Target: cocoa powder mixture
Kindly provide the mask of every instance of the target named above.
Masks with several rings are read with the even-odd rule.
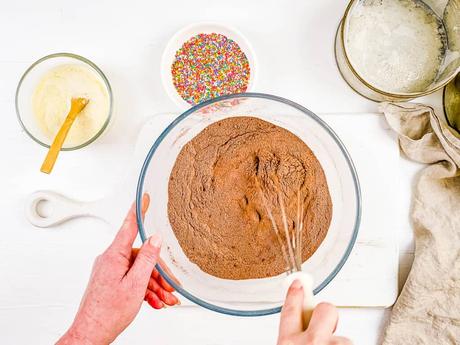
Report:
[[[168,215],[174,233],[187,257],[205,272],[214,276],[227,279],[245,279],[271,277],[283,273],[287,268],[287,264],[269,218],[261,193],[261,185],[267,194],[266,201],[273,212],[281,228],[281,217],[276,195],[281,195],[286,209],[287,221],[291,232],[297,224],[298,194],[303,205],[302,262],[309,258],[317,249],[326,235],[332,217],[332,204],[325,176],[320,164],[308,146],[296,136],[287,130],[257,118],[247,116],[228,118],[211,124],[185,145],[178,156],[170,176],[169,185]]]

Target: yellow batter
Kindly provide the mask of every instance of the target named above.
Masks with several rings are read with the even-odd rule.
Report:
[[[71,98],[78,97],[83,97],[89,99],[89,103],[77,117],[71,128],[64,144],[66,146],[78,146],[90,140],[103,126],[109,114],[110,104],[108,91],[102,79],[93,71],[90,68],[83,65],[71,64],[64,64],[56,67],[48,71],[39,82],[32,96],[32,105],[33,111],[39,126],[45,135],[51,140],[53,140],[65,119],[70,109]]]

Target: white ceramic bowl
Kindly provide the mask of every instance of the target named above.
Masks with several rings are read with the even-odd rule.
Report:
[[[240,32],[233,28],[221,24],[211,23],[198,23],[185,27],[172,36],[165,49],[162,57],[161,66],[161,77],[163,85],[168,95],[181,110],[189,109],[193,106],[185,101],[178,93],[173,83],[171,72],[171,67],[175,59],[176,52],[181,48],[183,44],[191,38],[201,33],[208,34],[214,33],[221,34],[230,39],[234,40],[245,54],[248,60],[250,67],[250,77],[248,86],[246,92],[253,90],[257,73],[257,66],[254,52],[249,42]]]

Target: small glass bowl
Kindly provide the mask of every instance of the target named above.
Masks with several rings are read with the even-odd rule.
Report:
[[[27,134],[36,142],[45,147],[49,148],[52,140],[44,134],[37,124],[32,108],[32,95],[36,86],[43,74],[52,68],[64,64],[77,64],[86,66],[96,73],[105,86],[109,97],[109,108],[106,120],[100,129],[92,138],[81,144],[74,146],[64,144],[61,150],[66,151],[76,150],[85,147],[97,139],[106,129],[112,117],[113,97],[111,87],[108,80],[102,71],[91,61],[81,56],[70,53],[54,53],[41,58],[35,62],[25,71],[20,80],[17,87],[15,101],[16,112],[19,123]]]

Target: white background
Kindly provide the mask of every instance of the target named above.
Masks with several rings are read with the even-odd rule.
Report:
[[[26,222],[23,211],[24,198],[37,189],[53,189],[82,200],[92,200],[106,195],[115,189],[127,170],[137,131],[145,119],[157,113],[179,111],[166,95],[161,85],[159,68],[162,51],[170,37],[183,26],[200,21],[211,21],[227,23],[238,28],[252,43],[258,62],[258,73],[255,91],[271,93],[296,101],[317,113],[356,113],[377,111],[377,104],[366,100],[350,90],[340,77],[334,62],[333,45],[336,28],[346,6],[346,0],[266,1],[235,0],[231,1],[62,1],[0,1],[0,101],[2,120],[0,131],[2,162],[0,166],[0,215],[2,220],[0,247],[0,344],[49,344],[56,340],[71,322],[87,280],[93,260],[111,241],[115,230],[96,220],[80,219],[54,229],[35,229]],[[114,120],[108,132],[94,144],[80,151],[62,154],[51,177],[39,173],[39,167],[46,151],[27,137],[17,122],[14,107],[14,92],[21,74],[32,62],[45,55],[61,51],[77,53],[95,62],[106,74],[113,88],[115,103]],[[122,344],[275,344],[278,316],[249,319],[223,316],[193,306],[157,312],[145,307],[131,326],[116,342]],[[341,309],[338,333],[352,338],[355,344],[377,344],[390,311],[376,309]],[[413,251],[411,231],[408,225],[400,237],[402,272],[404,278]],[[417,166],[407,163],[403,167],[405,185],[399,196],[409,212],[410,184]],[[439,109],[441,97],[440,92],[421,100]]]

